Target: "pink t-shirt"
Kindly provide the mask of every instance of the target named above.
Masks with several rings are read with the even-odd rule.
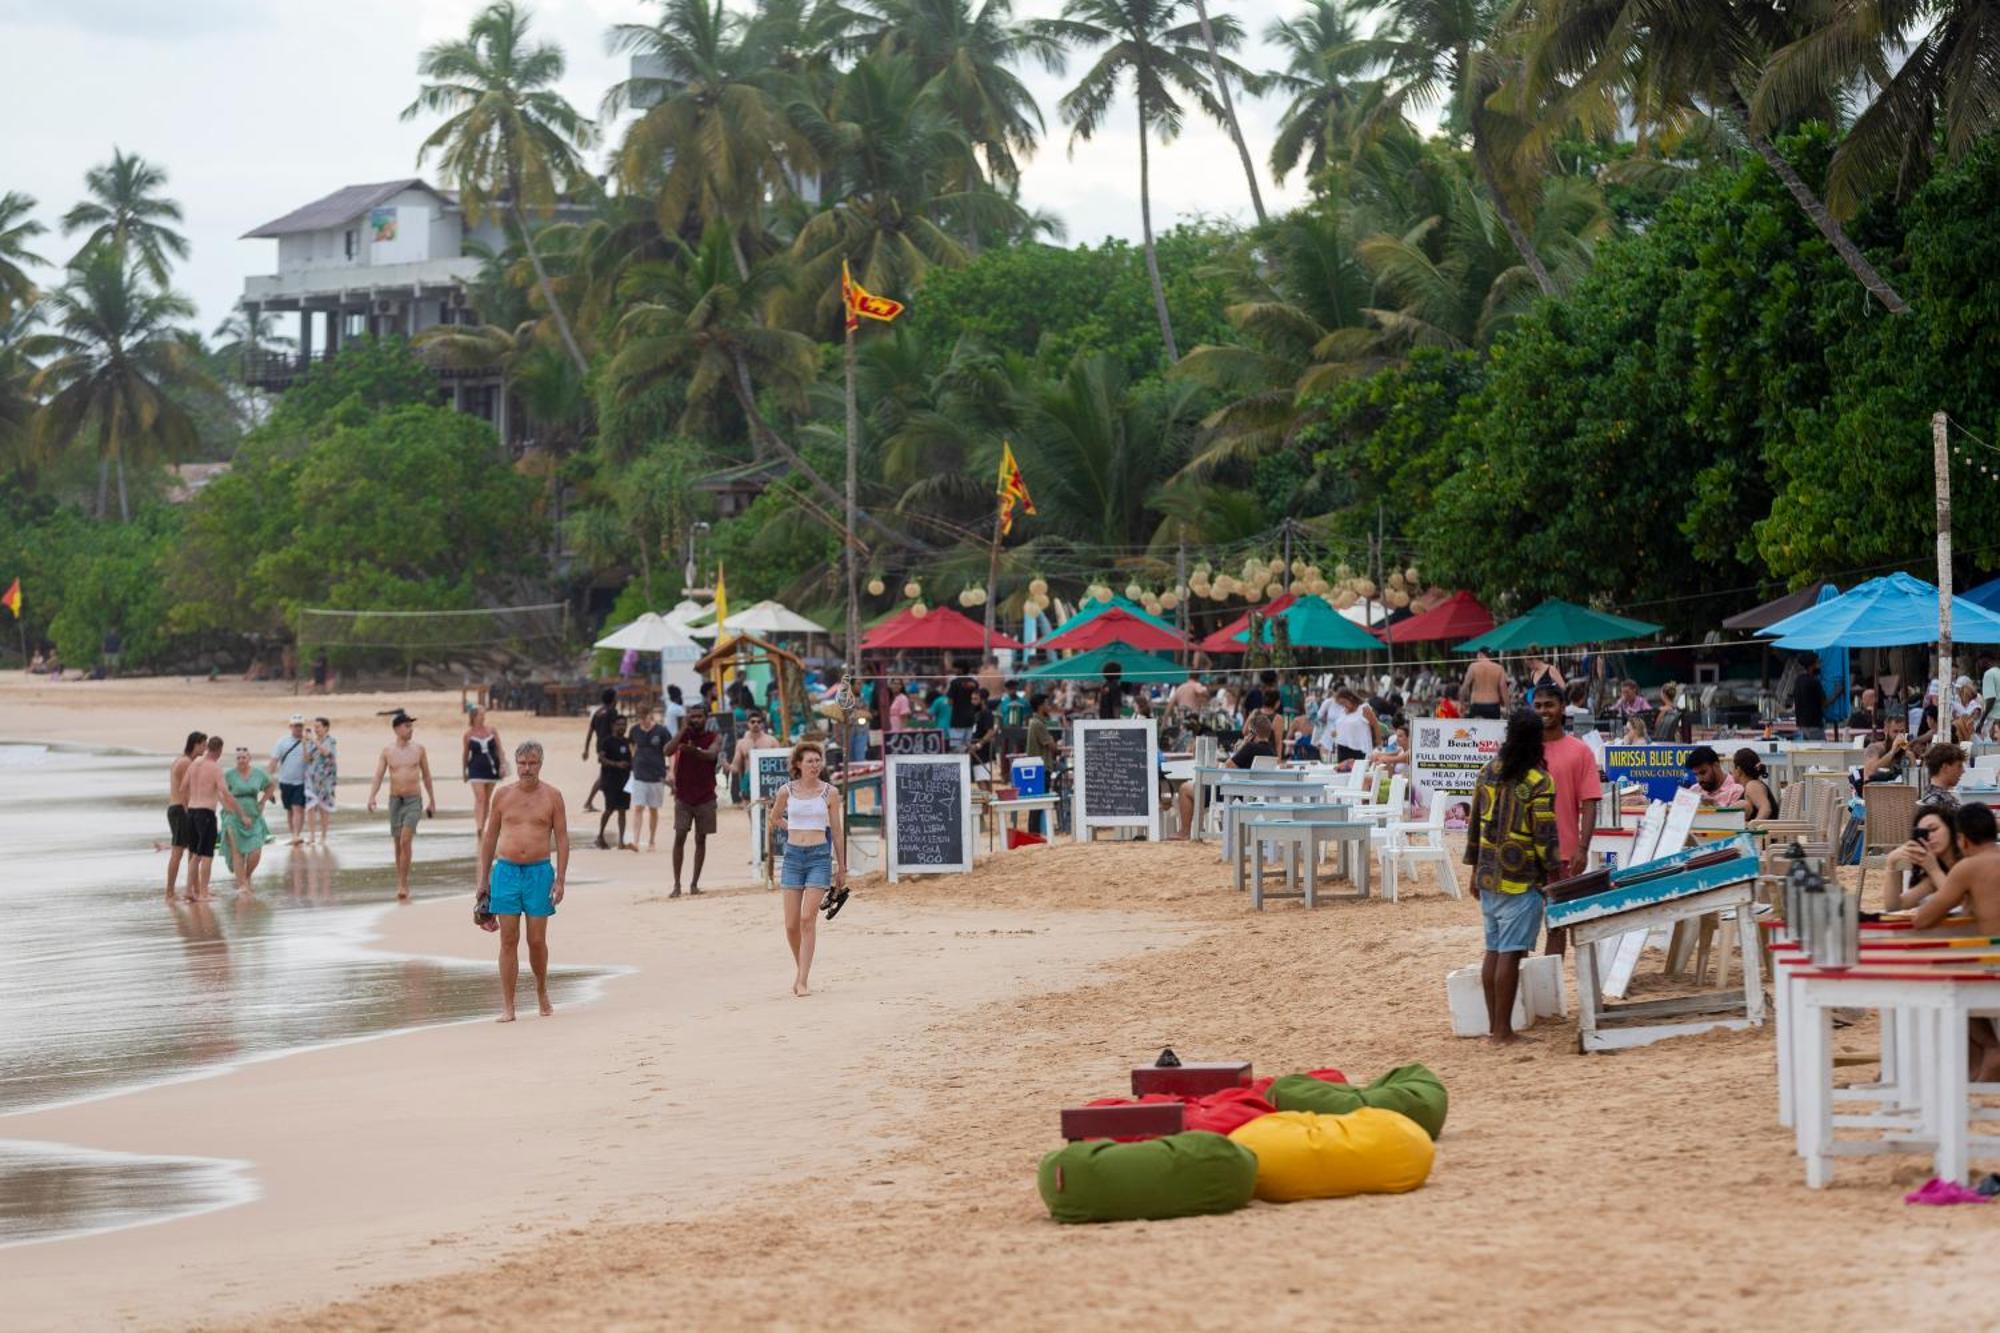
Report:
[[[908,730],[911,707],[908,695],[902,692],[898,692],[889,706],[888,730],[894,732]]]
[[[1583,802],[1601,798],[1602,790],[1595,757],[1589,746],[1575,736],[1566,735],[1557,740],[1545,742],[1545,769],[1552,777],[1555,787],[1555,809],[1559,840],[1559,853],[1565,862],[1574,863],[1583,852],[1578,845],[1579,824]]]

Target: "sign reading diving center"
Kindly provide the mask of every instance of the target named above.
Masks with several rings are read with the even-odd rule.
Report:
[[[974,858],[974,830],[970,757],[962,755],[891,755],[885,761],[885,837],[887,878],[891,883],[908,873],[957,873],[971,870]]]
[[[1158,794],[1159,753],[1156,726],[1151,719],[1079,720],[1072,724],[1075,749],[1072,824],[1076,837],[1087,840],[1093,827],[1145,829],[1153,841],[1162,839]]]
[[[1687,778],[1686,759],[1695,746],[1675,743],[1646,743],[1642,744],[1606,744],[1604,764],[1607,777],[1614,783],[1622,782],[1638,784],[1645,788],[1649,800],[1672,801]]]

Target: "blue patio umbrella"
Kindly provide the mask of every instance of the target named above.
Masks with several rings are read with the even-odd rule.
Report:
[[[1980,584],[1959,595],[1989,611],[2000,613],[2000,578],[1994,578]]]
[[[1848,648],[1906,646],[1936,642],[1939,629],[1938,588],[1907,573],[1899,572],[1867,581],[1852,589],[1759,631],[1774,638],[1775,647],[1803,651],[1819,651],[1835,647]],[[1953,638],[1958,643],[2000,644],[2000,616],[1962,597],[1952,598]]]
[[[1825,698],[1825,716],[1828,721],[1836,723],[1845,721],[1850,710],[1849,689],[1848,648],[1834,647],[1820,651],[1821,674]],[[1828,583],[1820,589],[1816,604],[1825,605],[1840,596],[1837,586]]]

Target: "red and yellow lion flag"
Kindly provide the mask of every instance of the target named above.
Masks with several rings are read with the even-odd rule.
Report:
[[[852,280],[847,260],[843,259],[842,274],[842,294],[846,317],[846,329],[858,328],[860,317],[865,317],[884,322],[891,322],[902,313],[905,307],[901,302],[869,293]]]
[[[17,620],[20,618],[22,601],[20,582],[17,576],[12,582],[4,595],[0,597],[0,605],[6,606]]]
[[[1011,444],[1003,441],[1003,453],[999,468],[998,489],[1000,533],[1004,537],[1011,532],[1017,502],[1025,514],[1033,516],[1037,512],[1023,476],[1011,451]]]

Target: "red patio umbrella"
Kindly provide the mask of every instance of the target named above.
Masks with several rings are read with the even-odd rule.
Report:
[[[924,617],[917,617],[906,607],[894,616],[873,627],[862,636],[861,647],[864,652],[927,651],[979,651],[986,643],[983,625],[947,607],[932,607]],[[1016,650],[1024,646],[1021,642],[995,628],[991,641],[992,648]]]
[[[1246,634],[1250,612],[1246,612],[1198,642],[1198,648],[1207,655],[1247,653],[1247,643],[1236,640],[1237,635]],[[1266,617],[1284,610],[1296,600],[1296,594],[1284,593],[1257,608],[1257,614]]]
[[[1113,607],[1069,627],[1065,627],[1035,645],[1038,649],[1061,650],[1088,650],[1115,643],[1150,652],[1175,652],[1189,646],[1184,638],[1145,619]]]
[[[1494,617],[1469,592],[1460,590],[1429,610],[1390,625],[1385,634],[1387,641],[1393,644],[1448,640],[1457,642],[1486,633],[1495,626]]]

